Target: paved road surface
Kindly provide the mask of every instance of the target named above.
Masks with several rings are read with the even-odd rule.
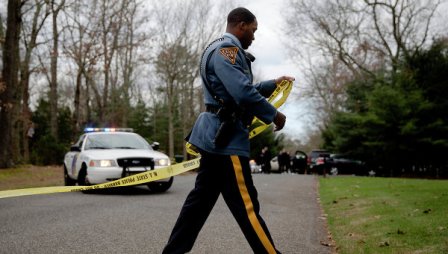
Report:
[[[0,199],[0,253],[43,253],[160,253],[167,240],[185,198],[194,183],[195,174],[176,177],[173,186],[167,193],[153,194],[143,187],[103,191],[95,194],[69,193],[30,196]],[[327,242],[327,236],[317,199],[316,180],[314,176],[270,174],[272,175],[253,175],[259,194],[262,214],[270,230],[277,248],[284,253],[331,253],[331,248],[322,245],[321,241]],[[191,253],[206,254],[226,254],[253,253],[221,197],[201,232]]]

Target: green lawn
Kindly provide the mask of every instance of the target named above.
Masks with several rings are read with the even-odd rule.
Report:
[[[354,177],[338,177],[320,178],[320,194],[322,205],[328,217],[329,230],[332,234],[338,249],[338,253],[448,253],[448,181],[436,180]]]

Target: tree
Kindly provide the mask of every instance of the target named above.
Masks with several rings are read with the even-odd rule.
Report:
[[[139,99],[136,106],[133,109],[128,121],[128,126],[134,129],[134,131],[147,139],[151,139],[152,129],[153,128],[151,125],[149,112],[143,100]],[[153,141],[155,140],[150,140]]]
[[[12,134],[13,128],[12,123],[14,122],[13,115],[13,111],[17,105],[17,99],[16,101],[18,82],[18,73],[20,64],[19,49],[19,43],[22,20],[21,15],[21,11],[22,1],[18,0],[8,0],[8,13],[5,40],[3,50],[3,65],[2,76],[0,80],[0,136],[2,137],[0,140],[0,168],[5,168],[13,165],[12,155],[11,153],[13,145],[12,142]]]
[[[89,88],[91,83],[93,70],[97,63],[101,53],[97,50],[99,26],[95,18],[96,2],[88,1],[77,1],[67,7],[66,12],[66,20],[64,38],[63,42],[64,54],[74,62],[76,77],[75,82],[73,106],[74,110],[73,117],[73,123],[76,133],[80,131],[83,123],[90,122],[90,99]]]
[[[149,58],[145,56],[139,56],[138,53],[142,48],[143,44],[151,37],[151,31],[139,31],[144,24],[143,20],[138,17],[139,12],[137,11],[142,8],[142,3],[134,0],[135,1],[129,1],[126,10],[123,14],[123,30],[120,36],[121,46],[117,48],[115,63],[115,67],[113,73],[113,82],[112,82],[109,114],[113,121],[121,126],[127,125],[128,117],[127,111],[131,110],[131,94],[138,91],[135,89],[138,70],[138,66]]]
[[[60,32],[58,28],[58,16],[60,12],[65,6],[65,0],[61,0],[58,5],[54,0],[47,0],[47,4],[48,4],[51,11],[52,19],[52,47],[50,55],[50,73],[49,84],[50,88],[49,95],[51,115],[50,120],[50,126],[51,134],[57,141],[58,135],[58,124],[57,120],[58,110],[58,68],[59,46],[59,38]]]
[[[71,122],[71,111],[66,107],[60,107],[58,114],[58,126],[60,126],[56,139],[51,133],[50,123],[51,105],[48,100],[41,98],[38,101],[36,110],[33,113],[32,119],[37,127],[33,140],[31,155],[30,157],[33,164],[46,165],[50,164],[55,165],[59,164],[63,161],[64,155],[67,151],[67,149],[72,141],[73,133]]]
[[[380,80],[379,75],[374,79],[369,80],[367,85],[351,84],[349,90],[349,98],[346,105],[349,111],[338,113],[324,133],[327,147],[337,152],[349,153],[368,162],[375,168],[380,168],[384,169],[380,174],[387,175],[418,174],[417,170],[433,177],[448,176],[448,161],[444,155],[448,152],[447,106],[445,97],[448,92],[448,79],[442,73],[448,72],[448,44],[444,41],[436,43],[428,50],[419,49],[412,53],[410,58],[397,69],[398,73],[393,79],[386,75]],[[365,82],[365,80],[358,80],[357,82]],[[437,94],[432,92],[437,90]]]
[[[192,125],[195,118],[195,113],[201,109],[199,105],[203,105],[203,101],[198,101],[194,93],[198,93],[197,88],[195,86],[199,80],[199,59],[202,52],[206,45],[218,36],[224,26],[225,21],[221,19],[217,19],[210,14],[213,10],[212,6],[210,1],[203,2],[195,0],[189,2],[169,1],[154,7],[155,22],[158,24],[158,46],[159,50],[155,58],[155,65],[158,78],[154,83],[159,84],[165,101],[167,106],[168,132],[168,153],[171,158],[174,158],[175,148],[175,143],[181,144],[180,140],[175,140],[175,133],[182,134],[182,139],[187,135]],[[180,122],[181,131],[175,129],[176,122]],[[180,116],[180,119],[176,119],[176,114]],[[184,158],[186,154],[184,150]]]
[[[188,79],[189,73],[181,70],[185,67],[189,65],[188,60],[194,58],[188,51],[186,47],[174,44],[173,47],[167,49],[161,52],[156,62],[156,71],[161,76],[162,82],[166,86],[162,88],[166,96],[167,113],[168,123],[168,134],[169,154],[171,158],[174,158],[174,152],[175,116],[179,107],[179,99],[182,86]]]
[[[402,60],[406,60],[415,49],[423,49],[430,41],[428,40],[439,33],[433,23],[436,13],[440,5],[444,0],[437,1],[393,0],[375,0],[353,1],[346,0],[330,1],[292,0],[289,3],[289,10],[285,20],[288,24],[285,33],[291,36],[287,44],[293,54],[302,58],[311,58],[309,66],[313,73],[319,76],[329,76],[334,69],[326,63],[333,63],[338,65],[338,69],[346,76],[345,80],[364,79],[374,78],[378,72],[388,72],[393,79]],[[313,78],[307,84],[315,89],[308,89],[314,94],[313,99],[319,98],[319,105],[325,105],[325,100],[331,97],[336,97],[341,89],[328,89],[328,86],[315,86],[315,81],[320,81]],[[330,116],[339,111],[341,108],[333,108],[323,115],[324,119],[320,122],[327,122]],[[346,86],[341,88],[346,91]],[[309,56],[310,51],[313,55]]]
[[[146,29],[144,16],[143,1],[124,1],[120,0],[110,1],[77,1],[71,4],[66,10],[65,16],[66,26],[63,45],[65,55],[73,62],[75,77],[73,109],[74,108],[73,122],[78,130],[82,124],[86,123],[104,126],[126,126],[128,119],[128,113],[135,104],[132,99],[139,96],[137,82],[140,78],[138,71],[148,63],[147,51],[151,48],[147,45],[151,36],[151,29]],[[90,104],[92,98],[94,103]]]
[[[41,0],[35,0],[33,6],[27,6],[30,11],[34,11],[33,15],[31,15],[31,21],[27,21],[23,24],[22,35],[23,44],[25,48],[23,58],[20,67],[20,83],[22,103],[21,108],[21,115],[17,117],[21,127],[17,132],[16,137],[21,133],[23,152],[23,158],[25,162],[29,161],[29,138],[27,135],[28,129],[31,128],[31,111],[29,106],[30,94],[29,95],[30,78],[31,74],[36,71],[36,68],[32,66],[32,57],[34,49],[42,42],[38,42],[38,37],[50,12],[49,8],[45,8],[45,2]],[[16,147],[20,144],[16,138]],[[23,19],[26,20],[27,16],[25,12]]]
[[[322,131],[326,128],[336,112],[344,111],[345,109],[343,105],[347,98],[347,88],[346,84],[351,81],[353,77],[346,67],[336,58],[326,64],[322,64],[321,66],[311,66],[306,70],[304,79],[308,86],[302,88],[301,98],[305,98],[309,101],[308,105],[313,113],[313,124],[318,131]]]

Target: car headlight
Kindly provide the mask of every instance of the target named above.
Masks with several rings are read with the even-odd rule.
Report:
[[[117,165],[115,161],[113,160],[91,160],[89,164],[90,167],[116,167]]]
[[[169,159],[155,159],[154,162],[155,162],[155,166],[168,166],[169,164]]]

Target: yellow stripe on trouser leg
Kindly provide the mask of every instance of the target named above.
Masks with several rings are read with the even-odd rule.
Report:
[[[276,253],[275,249],[267,236],[258,219],[255,213],[253,208],[253,204],[250,196],[248,192],[242,170],[242,167],[238,156],[234,155],[231,158],[236,176],[237,184],[238,182],[238,187],[244,203],[249,220],[257,235],[261,241],[268,253],[272,254]]]

